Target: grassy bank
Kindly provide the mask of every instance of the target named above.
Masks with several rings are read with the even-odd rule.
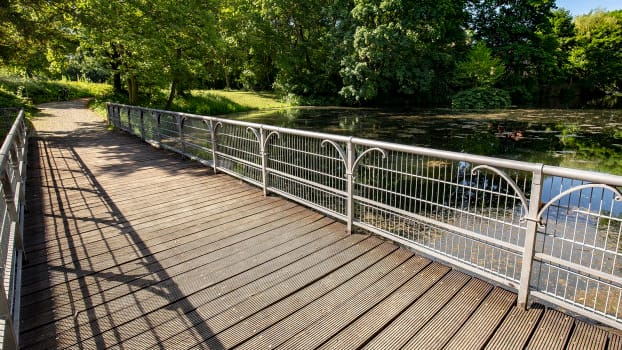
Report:
[[[126,96],[113,94],[111,85],[105,84],[65,81],[50,81],[0,76],[0,107],[25,107],[27,111],[32,112],[36,110],[35,106],[40,103],[69,100],[84,97],[93,97],[90,107],[100,114],[105,116],[105,102],[111,102],[128,103]],[[220,115],[246,111],[288,107],[289,104],[278,101],[277,96],[269,92],[225,91],[221,90],[193,90],[183,96],[176,97],[170,109],[176,111],[206,115]],[[165,89],[141,97],[139,105],[152,108],[163,109],[166,104],[167,95]]]
[[[277,96],[272,93],[268,92],[231,91],[217,90],[193,90],[183,96],[177,96],[174,100],[170,110],[195,114],[206,115],[220,115],[246,111],[288,107],[289,105],[278,100]],[[105,114],[105,103],[109,101],[127,104],[127,98],[123,96],[108,94],[94,99],[90,107],[100,114]],[[152,93],[149,97],[143,96],[138,105],[151,108],[163,109],[166,104],[166,96],[164,90],[156,95]]]
[[[84,97],[99,96],[103,96],[110,93],[111,87],[107,84],[101,84],[84,82],[62,81],[51,81],[31,79],[25,79],[13,77],[0,77],[0,107],[24,107],[30,111],[34,110],[34,106],[41,103],[68,100]]]

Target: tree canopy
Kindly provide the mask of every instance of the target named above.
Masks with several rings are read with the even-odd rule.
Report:
[[[192,88],[226,88],[276,91],[284,97],[307,103],[322,102],[356,104],[398,103],[419,106],[450,105],[452,96],[469,89],[498,89],[510,94],[514,105],[545,105],[555,101],[568,105],[622,95],[622,11],[596,11],[573,19],[566,10],[557,8],[554,0],[246,0],[197,1],[148,0],[110,1],[78,0],[67,2],[32,0],[0,0],[0,63],[2,71],[32,77],[79,79],[110,82],[119,96],[125,96],[131,104],[166,90],[167,107],[175,96],[189,93]]]

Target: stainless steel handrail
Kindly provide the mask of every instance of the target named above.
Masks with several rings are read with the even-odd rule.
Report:
[[[136,135],[154,145],[172,150],[261,187],[265,193],[274,192],[346,221],[348,231],[360,227],[407,245],[420,252],[476,274],[517,291],[519,305],[526,306],[531,295],[617,328],[622,328],[622,202],[622,176],[432,149],[197,115],[108,103],[108,118],[111,125]]]
[[[0,177],[2,196],[0,208],[3,221],[9,223],[0,227],[0,243],[1,271],[4,288],[0,288],[0,318],[3,322],[3,349],[17,349],[19,344],[19,325],[21,270],[22,263],[26,261],[23,243],[24,214],[27,156],[27,130],[23,109],[15,111],[17,115],[0,149]]]

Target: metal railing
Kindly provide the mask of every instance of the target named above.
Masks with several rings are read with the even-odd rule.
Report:
[[[154,145],[174,151],[263,188],[264,193],[272,192],[296,201],[346,222],[348,232],[356,226],[389,238],[427,255],[517,291],[519,304],[524,306],[532,296],[614,327],[622,329],[622,192],[622,177],[550,166],[318,133],[202,116],[116,104],[108,104],[109,123]]]
[[[25,122],[23,109],[1,109],[0,113],[5,117],[14,118],[14,122],[8,132],[0,149],[0,189],[2,196],[0,203],[0,276],[3,282],[3,288],[0,288],[0,333],[2,337],[1,343],[3,349],[18,349],[21,272],[22,263],[26,259],[23,246],[24,207],[27,158],[27,128]]]

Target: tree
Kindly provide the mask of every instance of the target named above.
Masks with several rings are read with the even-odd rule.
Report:
[[[335,96],[341,87],[341,79],[339,75],[341,57],[345,54],[343,50],[344,35],[348,35],[350,20],[351,0],[270,0],[263,1],[262,18],[269,23],[276,44],[275,66],[277,70],[274,87],[279,93],[303,96]]]
[[[596,11],[586,15],[575,18],[576,35],[574,47],[570,55],[570,60],[578,75],[583,81],[591,92],[611,94],[619,93],[622,89],[622,10],[608,12]]]
[[[343,60],[341,73],[344,85],[340,92],[342,96],[354,102],[368,101],[396,94],[410,98],[418,98],[420,102],[439,102],[438,97],[447,96],[456,54],[464,47],[465,35],[462,25],[466,18],[463,0],[430,0],[420,1],[398,0],[355,0],[352,12],[356,27],[350,52]]]
[[[456,78],[460,81],[464,82],[475,87],[491,87],[503,77],[505,67],[501,59],[492,56],[492,52],[483,42],[479,42],[472,47],[465,60],[459,63],[456,68]]]
[[[0,28],[0,63],[14,68],[31,78],[36,74],[47,74],[52,59],[58,65],[63,65],[64,55],[73,51],[77,45],[74,34],[70,27],[66,24],[71,5],[63,2],[52,2],[37,0],[15,0],[11,1],[0,1],[0,20],[2,24]]]
[[[554,54],[557,48],[554,41],[550,40],[552,29],[550,18],[555,7],[555,0],[470,0],[469,9],[471,16],[470,27],[473,31],[476,39],[484,42],[492,49],[493,55],[502,59],[506,69],[506,74],[500,85],[512,92],[512,96],[517,104],[533,103],[541,88],[552,80],[556,74],[556,62]]]
[[[173,98],[181,91],[191,76],[201,69],[204,59],[213,52],[212,45],[215,41],[214,15],[216,6],[208,1],[195,0],[180,2],[169,0],[148,1],[142,0],[127,2],[104,2],[92,0],[83,0],[79,15],[82,32],[85,36],[84,41],[94,43],[99,51],[109,56],[111,68],[115,75],[115,81],[126,80],[130,103],[134,104],[138,102],[139,82],[151,86],[161,86],[168,83],[171,88],[165,108],[170,108]]]

